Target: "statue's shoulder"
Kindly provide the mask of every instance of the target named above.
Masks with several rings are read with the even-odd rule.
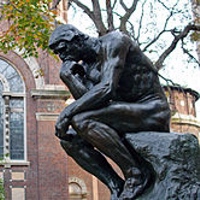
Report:
[[[112,31],[112,32],[105,34],[107,35],[102,36],[99,38],[101,42],[103,45],[104,46],[110,47],[110,49],[116,49],[124,47],[124,48],[128,48],[133,42],[127,35],[119,31]]]
[[[123,40],[130,40],[130,39],[127,35],[120,31],[113,31],[111,32],[110,32],[105,35],[100,37],[100,40],[107,42],[109,41],[113,42],[114,41],[119,42]]]

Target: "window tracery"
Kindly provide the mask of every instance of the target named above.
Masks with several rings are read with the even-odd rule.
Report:
[[[25,160],[24,149],[24,98],[25,90],[24,83],[21,77],[16,69],[10,64],[4,60],[0,59],[0,157],[5,158],[13,160]]]

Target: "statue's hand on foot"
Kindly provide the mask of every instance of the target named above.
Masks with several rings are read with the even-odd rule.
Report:
[[[110,187],[111,193],[111,200],[119,200],[119,197],[122,191],[123,191],[124,183],[125,183],[124,180],[120,179],[122,180],[114,182],[117,183],[114,187]]]
[[[141,173],[137,168],[134,168],[130,170],[131,177],[127,178],[125,182],[123,191],[118,199],[119,200],[134,200],[139,195],[143,192],[147,185],[148,179],[146,176],[144,179]]]
[[[111,195],[111,199],[109,200],[118,200],[119,198],[117,194],[118,193],[112,193]]]

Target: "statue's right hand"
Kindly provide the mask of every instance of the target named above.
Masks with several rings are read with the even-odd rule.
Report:
[[[85,75],[85,71],[83,66],[80,64],[72,60],[67,60],[64,62],[63,63],[60,70],[60,74],[62,77],[62,75],[66,77],[71,76],[75,76],[73,75],[80,74],[78,75],[83,76]]]
[[[72,72],[72,70],[73,66],[77,63],[75,61],[67,60],[64,62],[63,63],[60,70],[60,77],[63,81],[64,80],[67,78],[71,78],[69,77],[74,76]]]

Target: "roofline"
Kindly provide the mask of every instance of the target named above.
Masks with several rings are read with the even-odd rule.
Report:
[[[195,101],[197,101],[200,97],[200,93],[199,93],[196,91],[190,88],[182,87],[183,86],[173,85],[174,86],[170,85],[164,85],[161,87],[166,88],[170,87],[170,89],[174,90],[187,92],[194,96],[195,97]]]

